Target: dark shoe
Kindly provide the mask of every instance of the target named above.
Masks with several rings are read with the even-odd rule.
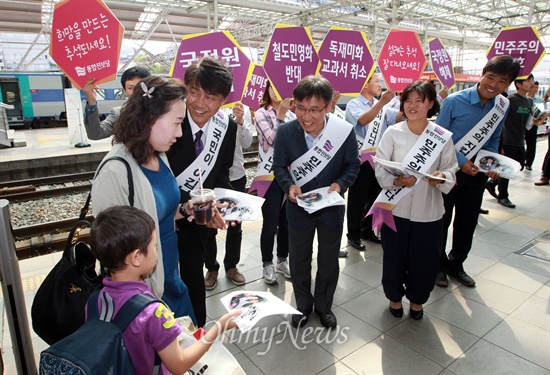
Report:
[[[332,328],[336,327],[337,323],[337,319],[332,311],[330,311],[326,313],[320,313],[316,311],[316,312],[320,319],[321,324],[326,328]]]
[[[391,314],[395,317],[397,318],[401,318],[402,317],[404,312],[403,307],[397,308],[393,308],[392,309],[391,304],[389,308]]]
[[[534,183],[534,185],[538,186],[542,186],[549,185],[549,179],[547,177],[541,176],[540,180]]]
[[[532,166],[530,166],[526,165],[525,168],[526,170],[531,171],[532,170]]]
[[[217,284],[217,282],[218,272],[214,271],[209,271],[206,273],[205,280],[205,289],[207,290],[211,290],[215,288]]]
[[[475,282],[470,276],[463,271],[460,271],[456,272],[448,270],[447,272],[461,283],[466,286],[470,287],[474,287],[476,283]]]
[[[369,241],[375,243],[380,244],[381,242],[381,238],[377,236],[372,232],[368,233],[363,233],[361,234],[361,238]]]
[[[245,278],[239,271],[235,266],[227,271],[226,272],[226,277],[227,277],[236,285],[240,286],[245,284]]]
[[[297,314],[293,314],[295,315],[292,315],[291,322],[292,326],[297,329],[306,325],[308,321],[309,314],[305,314],[301,315]]]
[[[422,319],[423,315],[423,309],[419,311],[414,310],[410,309],[409,314],[410,312],[410,316],[415,320],[419,320]]]
[[[340,249],[339,252],[338,256],[341,258],[344,258],[348,256],[348,251],[344,249]]]
[[[498,199],[498,201],[497,202],[502,205],[509,208],[514,208],[517,206],[511,202],[508,198],[501,198],[503,199]]]
[[[485,188],[493,198],[498,198],[496,191],[496,184],[492,182],[490,180],[486,182],[485,187]]]
[[[448,281],[446,273],[443,271],[439,271],[436,278],[435,284],[440,287],[448,287]]]
[[[365,251],[366,247],[365,246],[361,241],[362,240],[348,240],[348,246],[350,246],[360,251]]]
[[[489,210],[481,208],[480,207],[479,212],[480,214],[484,214],[485,215],[489,214]]]

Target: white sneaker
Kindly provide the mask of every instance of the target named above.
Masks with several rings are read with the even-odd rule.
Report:
[[[276,272],[279,273],[283,274],[285,278],[290,279],[291,279],[291,276],[288,263],[288,260],[285,260],[285,261],[278,263],[276,267]]]
[[[277,283],[278,281],[275,269],[275,266],[272,264],[269,265],[264,267],[263,270],[263,274],[264,282],[269,285],[271,285]]]

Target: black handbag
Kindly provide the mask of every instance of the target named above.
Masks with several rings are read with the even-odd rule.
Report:
[[[79,220],[71,230],[61,259],[48,275],[38,290],[32,304],[31,314],[33,329],[44,341],[51,345],[74,332],[85,322],[85,306],[91,293],[95,290],[102,287],[102,281],[104,273],[100,266],[100,272],[96,272],[96,259],[92,254],[89,245],[84,242],[78,240],[80,231],[92,225],[86,220]]]
[[[105,275],[103,267],[99,266],[96,272],[96,260],[88,244],[77,239],[81,230],[92,225],[85,218],[88,211],[92,194],[88,194],[87,200],[80,213],[79,220],[73,227],[70,233],[61,259],[45,279],[35,295],[31,309],[32,326],[35,332],[46,342],[51,345],[71,334],[85,323],[85,308],[88,298],[93,291],[103,286],[102,281]],[[129,203],[132,207],[134,203],[134,188],[131,170],[127,161],[120,157],[116,156],[106,160],[97,169],[96,175],[109,160],[118,160],[126,166],[129,186]]]

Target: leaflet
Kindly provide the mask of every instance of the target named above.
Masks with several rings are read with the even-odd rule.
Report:
[[[345,205],[345,201],[340,194],[335,191],[328,193],[329,187],[327,186],[310,191],[306,193],[302,194],[302,198],[297,198],[298,207],[299,206],[303,208],[310,214],[322,209],[333,206],[340,205]]]
[[[491,171],[495,171],[499,173],[500,177],[508,179],[515,179],[519,173],[521,169],[521,165],[516,161],[506,156],[485,150],[480,150],[476,157],[475,165],[479,167],[480,171],[486,173]]]
[[[226,207],[219,209],[224,220],[231,221],[237,220],[244,221],[256,221],[261,214],[261,208],[265,199],[263,198],[240,192],[233,190],[221,188],[215,188],[214,193],[218,202],[221,203],[227,203]]]
[[[235,322],[239,328],[241,332],[245,332],[249,330],[261,319],[269,315],[284,314],[296,314],[300,315],[303,314],[290,305],[269,292],[251,291],[245,291],[241,290],[232,292],[220,299],[220,300],[228,312],[236,309],[243,308],[242,314],[235,318]]]

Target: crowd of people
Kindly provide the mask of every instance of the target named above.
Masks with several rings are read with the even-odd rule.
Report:
[[[331,308],[339,276],[338,256],[348,256],[340,250],[346,211],[348,246],[364,252],[363,238],[381,244],[384,253],[382,286],[389,303],[389,312],[398,319],[404,315],[402,297],[409,299],[411,318],[419,320],[423,315],[423,306],[435,286],[448,287],[447,274],[469,287],[476,285],[463,266],[470,250],[484,192],[491,182],[499,185],[498,202],[510,208],[506,182],[493,170],[481,174],[474,161],[479,150],[501,152],[532,168],[532,143],[526,157],[523,143],[529,121],[536,126],[546,122],[546,113],[532,118],[533,100],[527,97],[535,81],[531,78],[517,80],[521,64],[510,56],[498,56],[486,63],[479,83],[468,89],[449,95],[445,87],[438,95],[432,83],[421,81],[410,83],[401,94],[382,89],[378,73],[371,76],[358,97],[348,102],[344,120],[332,114],[337,96],[328,80],[320,76],[306,76],[295,87],[291,98],[279,98],[268,80],[259,110],[254,114],[239,102],[230,110],[221,110],[234,81],[230,70],[221,60],[205,56],[188,66],[183,80],[154,76],[141,68],[131,68],[122,75],[122,84],[130,99],[100,123],[92,78],[83,89],[86,96],[86,129],[91,140],[113,135],[113,147],[93,181],[92,196],[95,217],[96,255],[104,265],[113,265],[103,293],[114,293],[121,304],[134,293],[148,293],[161,297],[172,313],[163,313],[161,319],[151,317],[153,309],[142,312],[155,340],[150,343],[169,369],[182,369],[181,355],[172,345],[177,330],[171,329],[161,341],[159,327],[176,317],[188,315],[199,328],[206,324],[206,291],[216,288],[220,265],[217,261],[216,231],[227,229],[224,264],[226,277],[238,286],[247,282],[238,269],[242,238],[241,222],[223,220],[215,200],[208,203],[213,218],[205,225],[194,220],[193,190],[223,188],[245,192],[246,179],[241,149],[251,146],[251,126],[257,129],[259,144],[259,175],[269,185],[257,194],[264,198],[260,249],[265,284],[277,284],[279,273],[292,282],[298,315],[291,316],[291,325],[303,328],[314,311],[324,327],[337,327],[337,319]],[[333,206],[309,213],[297,204],[297,199],[320,187],[343,196],[349,190],[347,206]],[[223,316],[211,336],[234,326],[231,315]],[[317,271],[312,280],[313,237],[317,236]],[[125,232],[141,231],[139,242],[122,241]],[[401,163],[404,173],[386,168],[385,162]],[[517,92],[508,99],[502,95],[514,81]],[[447,232],[453,222],[451,250],[446,252]],[[132,173],[128,182],[125,166],[114,155],[127,161]],[[190,353],[191,359],[208,349],[205,345]],[[130,205],[129,189],[134,186],[133,208],[122,208]],[[111,221],[128,221],[126,229],[115,226]],[[100,250],[106,246],[121,246],[120,251]],[[549,182],[546,168],[540,182]],[[544,167],[550,168],[547,154]]]

